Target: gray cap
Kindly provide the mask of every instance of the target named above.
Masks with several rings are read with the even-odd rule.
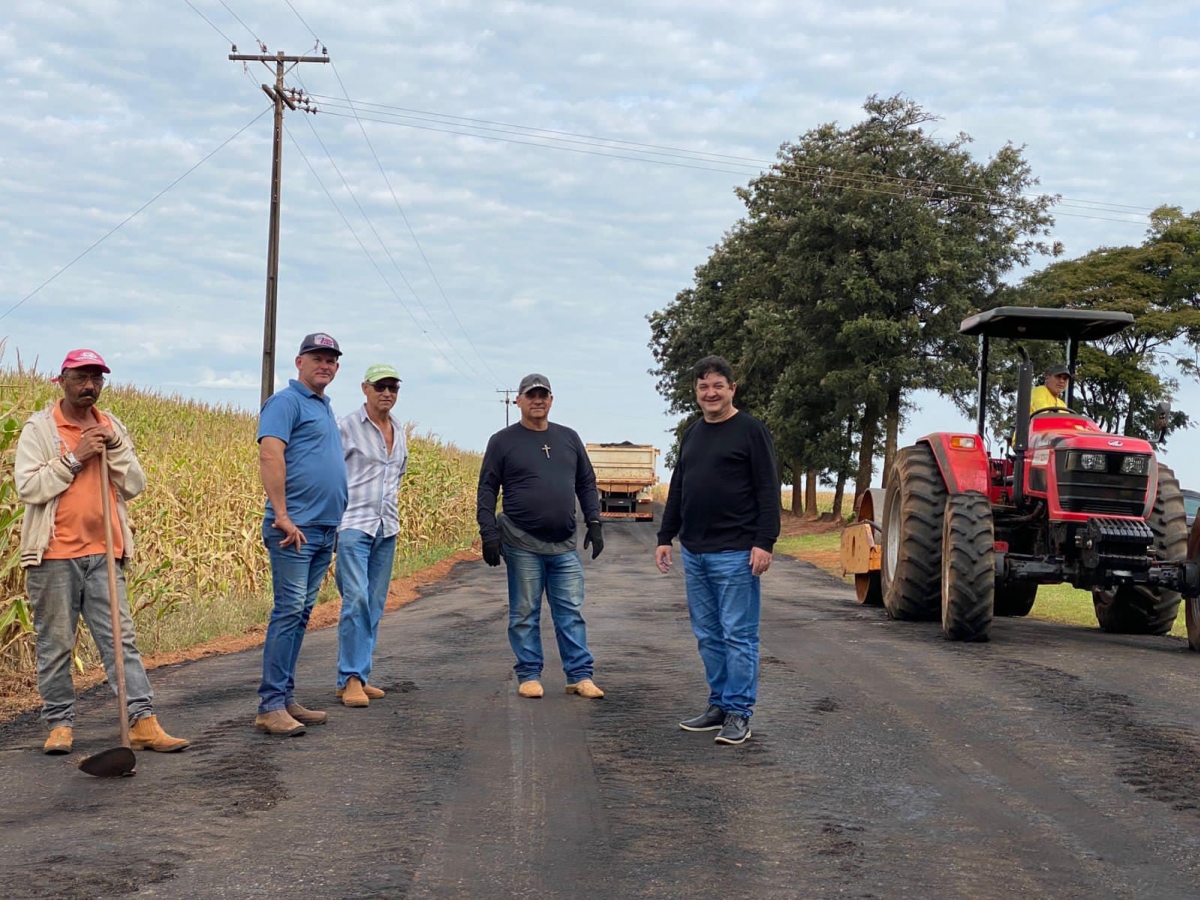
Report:
[[[1051,366],[1046,372],[1047,377],[1051,376],[1064,375],[1070,377],[1071,373],[1067,365],[1063,364],[1057,364]]]
[[[528,374],[520,382],[518,394],[523,395],[532,390],[540,388],[552,392],[549,381],[545,376],[538,374]]]
[[[342,352],[336,340],[328,334],[319,332],[306,335],[302,341],[298,355],[316,351],[325,351],[332,352],[340,356]]]

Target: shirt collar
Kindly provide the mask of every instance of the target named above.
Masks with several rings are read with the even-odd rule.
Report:
[[[328,403],[328,397],[318,394],[297,379],[289,379],[289,386],[306,397],[318,399]]]
[[[370,421],[366,403],[363,403],[358,410],[359,418],[360,423],[364,424]],[[398,420],[394,417],[393,413],[389,411],[388,418],[394,428],[398,425]]]
[[[73,428],[77,430],[82,430],[79,426],[67,421],[63,415],[61,405],[63,401],[60,399],[53,404],[52,409],[52,413],[56,426]],[[97,423],[105,427],[110,427],[109,418],[93,406],[91,411]]]

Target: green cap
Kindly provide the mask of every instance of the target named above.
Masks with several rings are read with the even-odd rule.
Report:
[[[364,383],[374,383],[380,380],[388,378],[395,379],[398,381],[402,381],[398,372],[392,365],[381,363],[377,363],[372,365],[367,369],[363,379]]]

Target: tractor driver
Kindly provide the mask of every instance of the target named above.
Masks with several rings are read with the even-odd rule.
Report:
[[[1065,393],[1071,378],[1070,370],[1066,365],[1058,364],[1050,367],[1045,374],[1044,384],[1036,387],[1032,390],[1030,398],[1030,413],[1033,414],[1041,410],[1052,409],[1068,409],[1067,404],[1064,398]]]

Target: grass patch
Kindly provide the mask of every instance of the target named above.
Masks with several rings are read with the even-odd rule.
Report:
[[[1098,628],[1090,592],[1077,589],[1068,584],[1039,585],[1037,600],[1028,618],[1094,628]],[[841,534],[837,531],[779,539],[776,545],[777,551],[811,563],[837,577],[843,577],[839,559]],[[1182,606],[1170,635],[1186,638],[1186,622]],[[853,576],[842,579],[848,584],[853,584]]]

